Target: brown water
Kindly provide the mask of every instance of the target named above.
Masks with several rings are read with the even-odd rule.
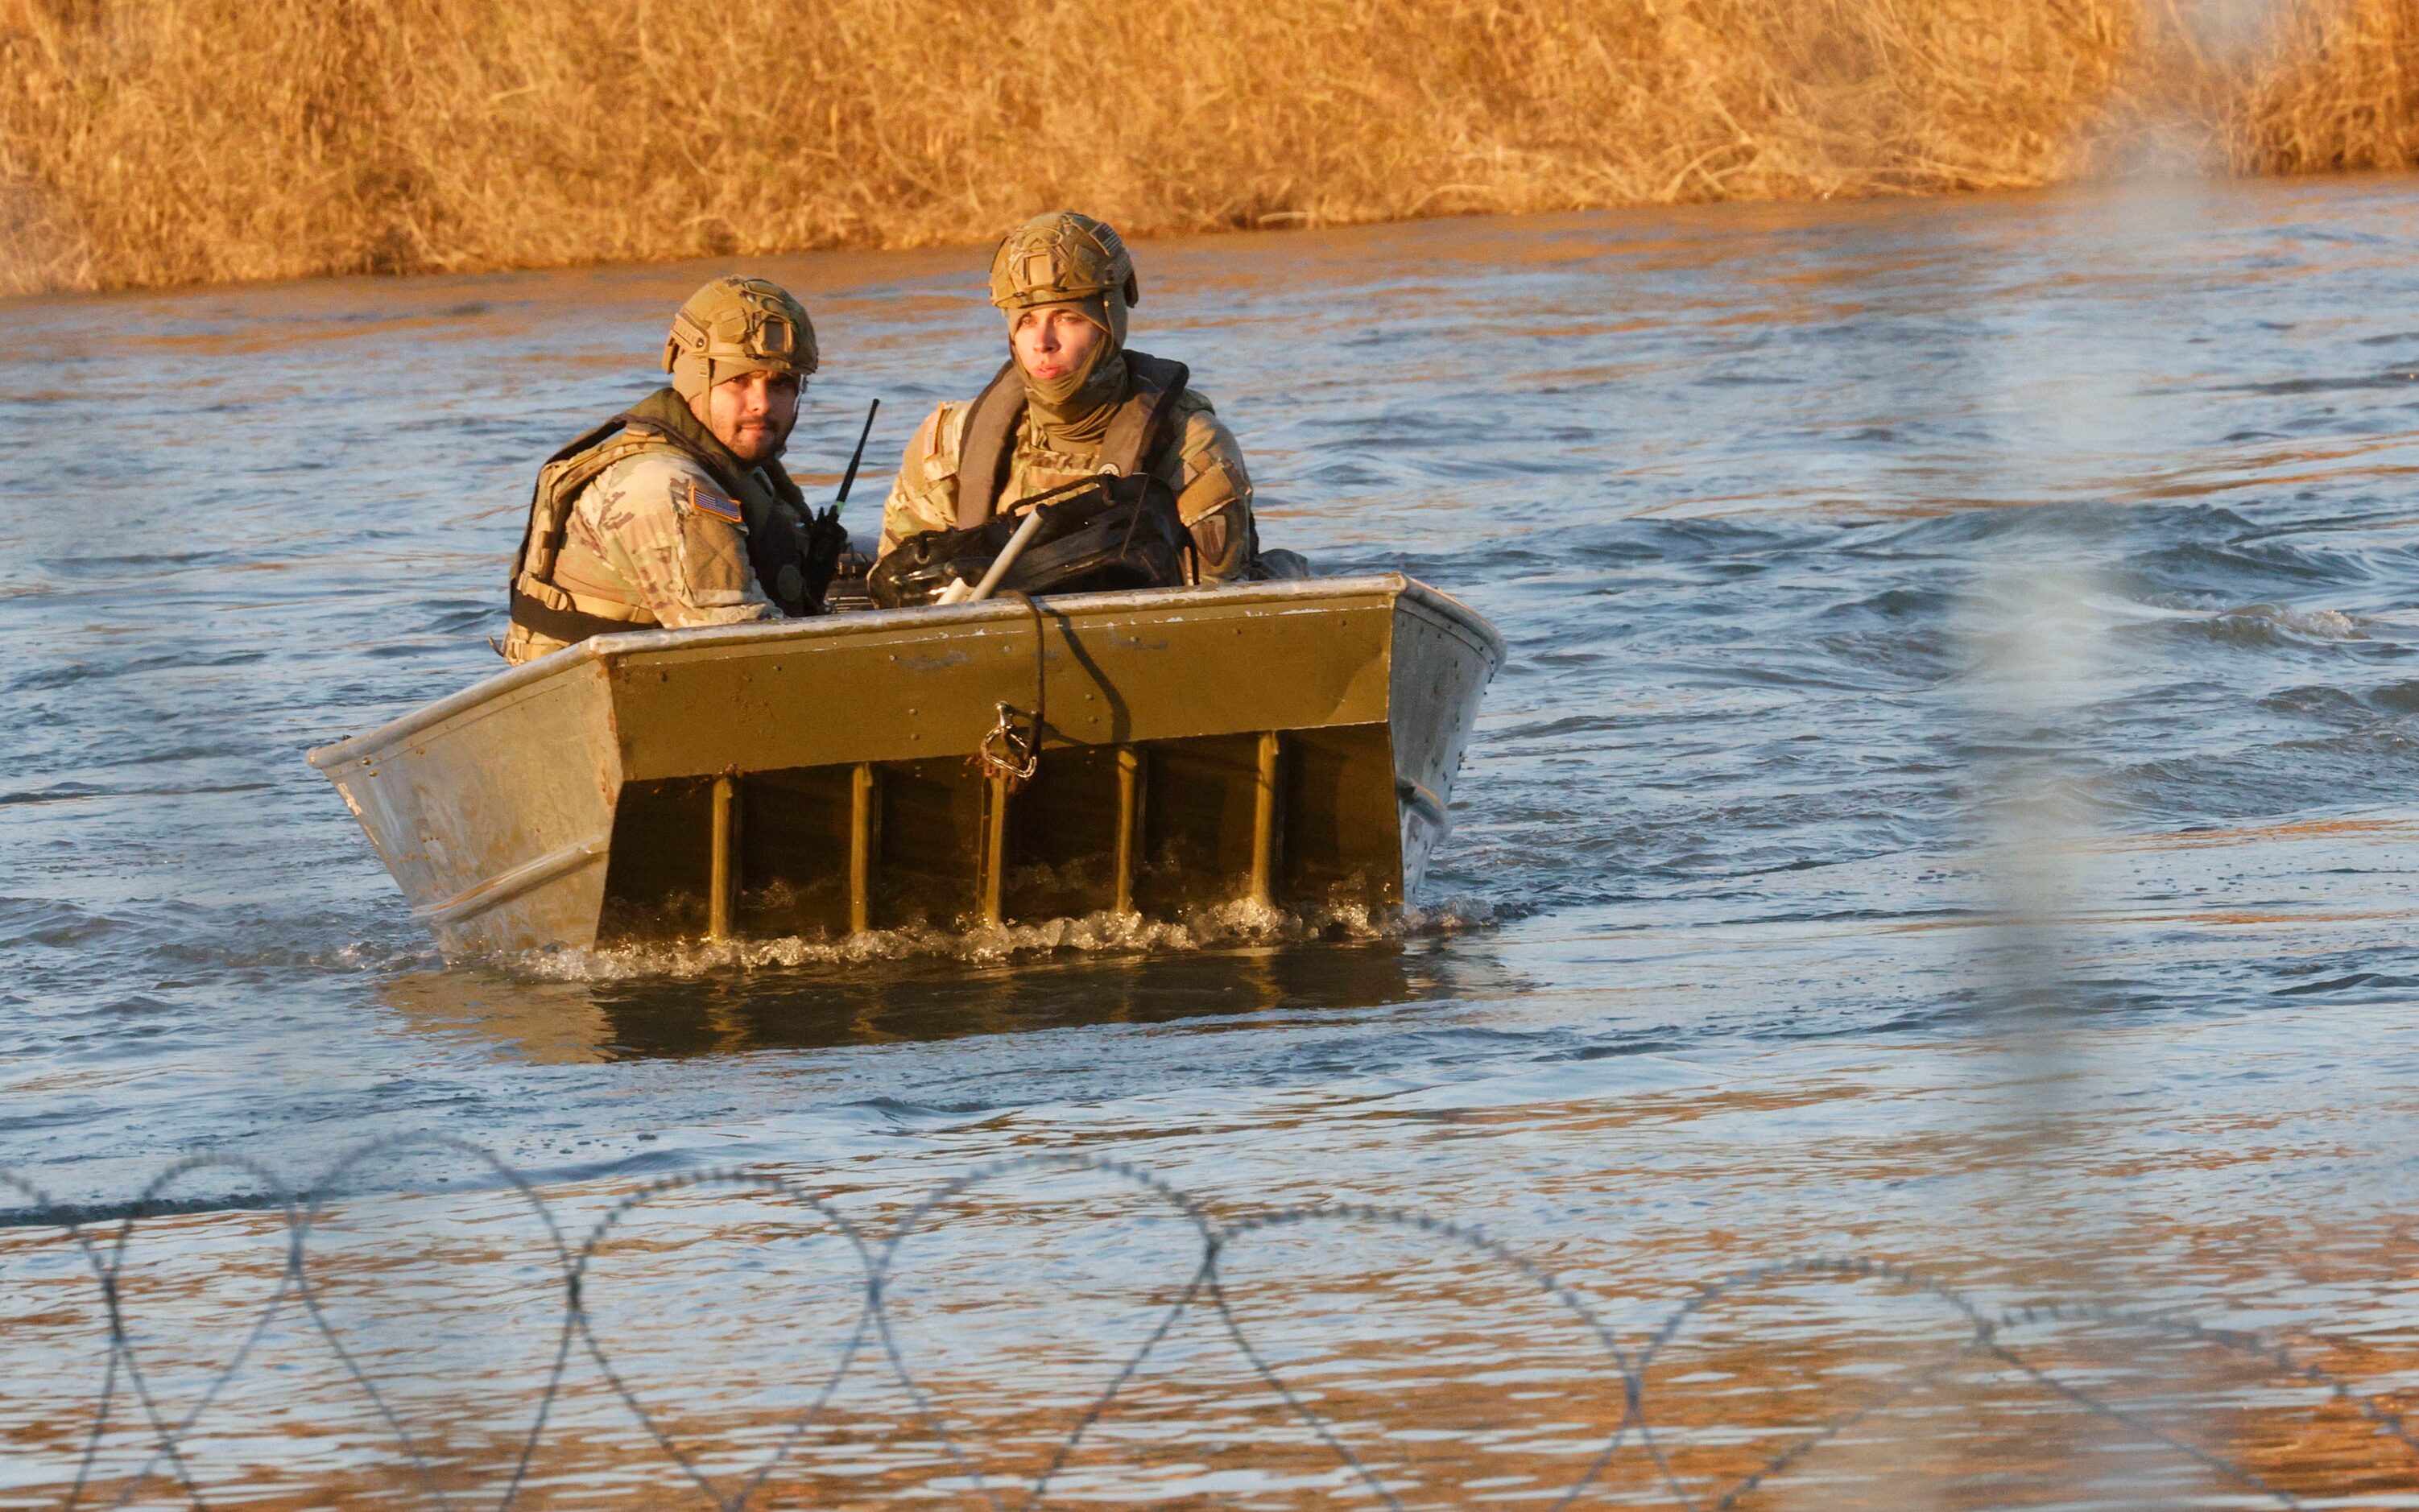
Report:
[[[1333,1216],[1250,1229],[1292,1206],[1374,1202],[1476,1227],[1556,1274],[1632,1354],[1703,1282],[1809,1255],[1876,1256],[1949,1279],[1990,1310],[2057,1296],[2258,1332],[2367,1393],[2419,1394],[2412,961],[2419,472],[2419,182],[2385,178],[1894,204],[1463,222],[1148,245],[1137,345],[1185,360],[1243,440],[1262,489],[1263,534],[1334,570],[1404,569],[1468,598],[1510,638],[1421,913],[1354,941],[1216,936],[1080,949],[1043,934],[829,951],[559,956],[445,969],[301,751],[492,671],[501,573],[535,459],[644,389],[662,319],[706,267],[295,285],[0,305],[0,1161],[56,1199],[114,1215],[187,1150],[254,1160],[178,1175],[126,1250],[128,1338],[89,1473],[100,1503],[492,1504],[548,1400],[516,1505],[704,1502],[562,1319],[563,1256],[530,1207],[467,1154],[405,1143],[344,1169],[305,1251],[323,1329],[279,1281],[290,1232],[264,1188],[321,1186],[350,1149],[441,1133],[526,1171],[570,1250],[642,1182],[744,1165],[822,1195],[877,1248],[927,1191],[1005,1156],[1107,1154],[1176,1182],[1223,1227],[1218,1278],[1242,1337],[1404,1505],[1552,1501],[1623,1420],[1622,1376],[1578,1318],[1505,1263],[1447,1236]],[[1707,1305],[1644,1368],[1652,1446],[1632,1427],[1584,1501],[1703,1505],[1826,1421],[1938,1374],[1772,1474],[1745,1505],[2277,1504],[2419,1505],[2419,1459],[2284,1367],[2142,1328],[2032,1322],[2005,1338],[2134,1424],[2118,1425],[1984,1353],[1951,1307],[1879,1280],[1777,1277]],[[871,1337],[755,1504],[1016,1504],[1094,1395],[1172,1306],[1169,1329],[1052,1482],[1052,1500],[1287,1507],[1375,1499],[1247,1357],[1194,1279],[1201,1230],[1112,1174],[1016,1170],[928,1215],[890,1256],[891,1337],[931,1416]],[[612,1228],[582,1289],[602,1357],[727,1494],[814,1400],[860,1319],[862,1266],[812,1211],[711,1185],[655,1196]],[[875,393],[888,456],[933,399],[970,393],[996,359],[973,254],[777,262],[816,314],[826,354],[792,465],[831,473]],[[86,1261],[28,1199],[0,1243],[0,1505],[57,1505],[84,1458],[110,1354]],[[257,1323],[258,1339],[163,1458],[125,1366],[180,1421]]]

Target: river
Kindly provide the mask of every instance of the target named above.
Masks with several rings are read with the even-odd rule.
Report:
[[[359,281],[0,302],[0,1162],[51,1198],[108,1217],[188,1153],[125,1250],[129,1351],[115,1368],[86,1264],[31,1195],[0,1193],[0,1505],[58,1505],[82,1463],[100,1504],[492,1504],[546,1407],[515,1505],[705,1504],[562,1319],[561,1261],[544,1223],[456,1139],[522,1172],[571,1246],[643,1182],[742,1168],[821,1196],[874,1243],[936,1185],[1015,1156],[1114,1157],[1180,1187],[1220,1226],[1316,1204],[1372,1203],[1477,1227],[1557,1277],[1632,1351],[1705,1281],[1811,1255],[1912,1265],[1994,1309],[2060,1297],[2255,1332],[2366,1393],[2416,1393],[2419,771],[2419,181],[2375,177],[1469,221],[1143,243],[1135,345],[1185,362],[1243,442],[1264,536],[1333,571],[1404,570],[1465,598],[1509,639],[1420,908],[1370,938],[1079,952],[959,947],[793,965],[658,950],[444,964],[303,750],[492,673],[504,570],[538,459],[648,388],[667,316],[716,265]],[[1111,1504],[1312,1506],[1367,1495],[1187,1285],[1202,1242],[1180,1212],[1112,1172],[1015,1170],[930,1212],[896,1251],[885,1302],[930,1417],[868,1341],[820,1417],[793,1431],[857,1323],[862,1272],[823,1218],[754,1189],[711,1183],[650,1196],[604,1241],[582,1295],[604,1359],[725,1494],[778,1450],[755,1504],[1010,1504],[1165,1307],[1169,1331],[1060,1470],[1052,1496]],[[1583,1504],[1705,1504],[1829,1420],[1907,1388],[1748,1494],[1749,1505],[2276,1504],[2419,1505],[2419,1459],[2287,1369],[2157,1331],[2050,1322],[2004,1335],[2129,1426],[1979,1352],[1953,1309],[1880,1278],[1779,1276],[1707,1304],[1645,1371],[1649,1420],[1581,1494]],[[1536,1501],[1579,1477],[1623,1413],[1620,1371],[1532,1280],[1449,1235],[1332,1216],[1222,1239],[1222,1293],[1260,1357],[1406,1506]],[[813,311],[824,353],[789,462],[834,475],[873,395],[880,467],[850,515],[868,529],[908,427],[999,360],[977,251],[766,259]],[[264,1190],[316,1187],[354,1150],[310,1237],[311,1303],[277,1291],[290,1230]],[[167,1458],[128,1389],[127,1359],[176,1420],[241,1355]]]

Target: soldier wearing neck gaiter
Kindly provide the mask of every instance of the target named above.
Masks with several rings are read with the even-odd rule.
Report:
[[[1175,366],[1126,349],[1128,312],[1137,301],[1138,285],[1130,254],[1111,226],[1078,213],[1060,212],[1027,221],[1002,242],[993,260],[990,294],[1009,326],[1010,359],[980,400],[941,404],[914,434],[885,509],[882,552],[915,534],[981,524],[981,516],[1014,513],[1020,501],[1117,465],[1103,449],[1120,409],[1148,401],[1151,381]],[[1204,397],[1187,389],[1177,396],[1165,444],[1140,464],[1167,483],[1194,543],[1194,579],[1205,583],[1302,573],[1292,553],[1259,553],[1251,509],[1252,486],[1236,440]],[[1014,407],[1013,423],[974,428],[974,444],[992,455],[968,456],[969,420],[980,407]]]

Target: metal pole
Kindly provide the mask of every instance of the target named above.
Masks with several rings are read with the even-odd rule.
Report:
[[[1044,517],[1038,506],[1030,512],[988,570],[967,597],[967,602],[978,602],[988,598],[1011,568],[1041,524]]]
[[[727,772],[715,779],[712,793],[712,821],[709,900],[708,938],[716,940],[728,939],[732,932],[732,916],[739,850],[740,807],[736,778]]]
[[[1007,813],[1009,797],[1009,786],[1004,778],[994,775],[987,779],[978,904],[982,924],[997,928],[1003,921],[1002,901]]]
[[[853,770],[849,869],[849,927],[851,933],[862,933],[871,929],[871,874],[873,863],[876,783],[875,768],[870,764],[857,764]]]
[[[1273,731],[1260,733],[1254,796],[1254,821],[1250,897],[1254,903],[1265,905],[1272,903],[1274,872],[1277,861],[1277,789],[1281,737]]]
[[[1142,815],[1145,797],[1145,768],[1140,750],[1132,745],[1118,746],[1116,752],[1118,797],[1113,911],[1121,915],[1134,913],[1133,886],[1142,841]]]

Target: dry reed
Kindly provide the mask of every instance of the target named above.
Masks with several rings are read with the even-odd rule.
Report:
[[[979,239],[1033,209],[1079,204],[1136,233],[1752,197],[1848,195],[2034,185],[2106,167],[2152,137],[2236,173],[2409,165],[2419,152],[2419,0],[2273,0],[2245,17],[2242,0],[1168,0],[1147,8],[1089,0],[0,0],[0,292],[154,285],[370,270],[457,270]]]

